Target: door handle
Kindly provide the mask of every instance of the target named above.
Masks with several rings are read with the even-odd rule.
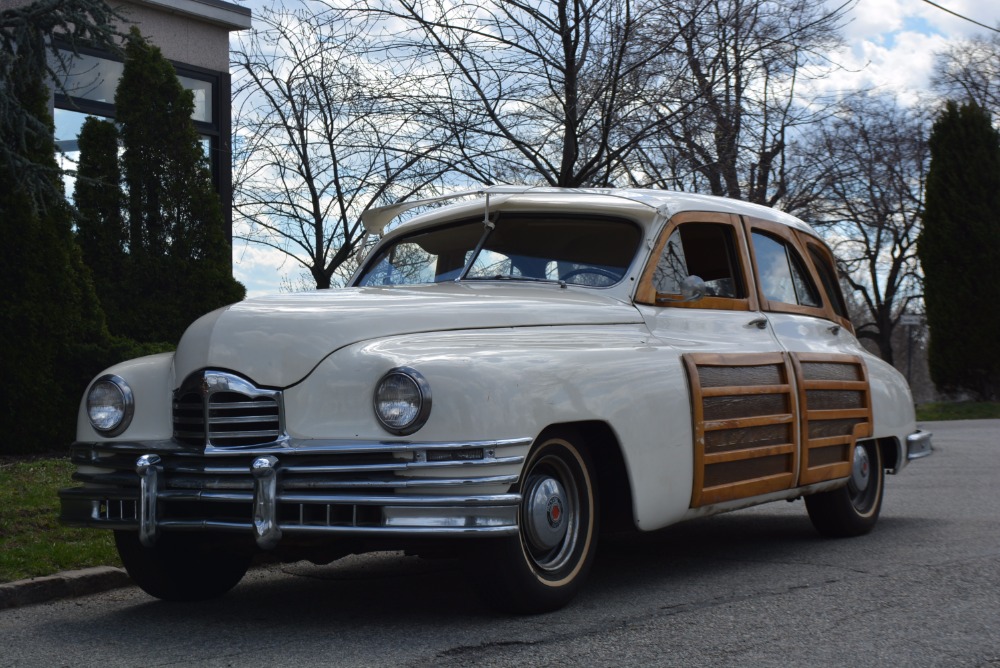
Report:
[[[833,325],[829,327],[828,326],[828,331],[834,336],[838,335],[841,329],[841,325]]]
[[[746,327],[755,327],[762,330],[766,329],[768,322],[767,318],[761,317],[752,320],[746,324]]]

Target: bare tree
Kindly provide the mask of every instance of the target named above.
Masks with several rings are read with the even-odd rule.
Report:
[[[673,44],[666,69],[681,73],[673,94],[696,102],[691,112],[664,123],[660,142],[647,142],[633,173],[635,184],[695,190],[790,209],[801,207],[785,151],[795,131],[814,122],[828,107],[817,99],[799,100],[797,87],[803,77],[817,76],[830,69],[826,54],[839,43],[839,29],[852,2],[831,6],[806,0],[678,0],[662,6],[654,22]]]
[[[428,78],[427,98],[410,100],[422,109],[425,122],[447,129],[457,138],[446,154],[456,174],[481,183],[522,182],[570,187],[611,185],[640,144],[658,132],[677,109],[666,93],[670,77],[661,68],[673,36],[654,41],[644,35],[654,4],[628,0],[481,0],[358,0],[356,17],[376,20],[385,30],[375,37],[371,57],[389,53],[394,60],[404,56],[410,70],[423,72]],[[667,111],[651,115],[647,100],[657,97]]]
[[[383,71],[363,57],[368,41],[363,27],[341,19],[335,11],[318,12],[304,8],[299,11],[265,9],[255,16],[255,30],[243,36],[231,55],[236,72],[235,95],[240,104],[236,110],[234,140],[234,184],[235,238],[277,249],[308,270],[318,288],[329,288],[363,239],[359,213],[370,206],[407,197],[438,180],[444,169],[435,157],[445,142],[438,128],[416,123],[412,111],[397,101],[417,92],[415,80],[398,71]]]
[[[994,118],[1000,117],[1000,33],[992,33],[987,37],[976,37],[959,42],[937,55],[932,83],[933,88],[942,98],[954,100],[958,102],[974,102],[990,112]]]
[[[816,132],[812,143],[802,148],[815,160],[814,169],[825,175],[811,211],[815,224],[826,232],[837,257],[843,278],[854,292],[852,301],[859,303],[862,316],[856,322],[858,336],[876,342],[881,358],[893,363],[893,335],[902,314],[922,309],[922,284],[916,244],[922,221],[925,180],[929,162],[927,139],[928,120],[920,111],[901,106],[891,97],[862,95],[847,99],[835,115]]]

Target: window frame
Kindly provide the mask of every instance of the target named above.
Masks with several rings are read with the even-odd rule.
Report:
[[[747,252],[747,247],[739,215],[718,212],[707,212],[689,211],[675,214],[662,229],[650,255],[636,291],[635,302],[657,307],[741,311],[758,311],[758,292],[749,270],[751,265]],[[692,223],[715,224],[724,225],[731,230],[737,271],[746,291],[746,297],[736,298],[709,296],[691,302],[671,301],[658,301],[662,299],[680,299],[680,294],[657,292],[654,283],[654,275],[661,256],[671,235],[682,225]]]
[[[855,330],[849,316],[849,311],[840,284],[836,260],[830,248],[818,238],[799,231],[794,231],[805,250],[804,257],[819,280],[817,285],[830,311],[830,318],[854,334]],[[827,270],[832,271],[832,286],[833,294],[828,293],[827,286],[818,269],[814,253],[822,258]],[[844,314],[838,313],[837,303]]]
[[[846,328],[853,333],[853,328],[849,320],[836,314],[831,298],[820,278],[807,247],[810,242],[815,247],[829,252],[823,244],[804,232],[782,224],[748,216],[743,216],[746,241],[752,261],[754,285],[762,310],[777,313],[787,313],[817,317],[833,322]],[[799,260],[821,301],[821,307],[815,307],[768,300],[763,293],[756,253],[753,244],[753,234],[756,230],[777,238],[788,245],[797,255]]]

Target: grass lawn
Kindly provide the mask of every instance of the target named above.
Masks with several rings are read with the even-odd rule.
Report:
[[[0,458],[0,582],[4,582],[51,574],[62,571],[100,565],[120,565],[110,531],[75,529],[63,526],[58,522],[59,504],[57,489],[71,485],[72,466],[67,459],[13,458]]]
[[[960,402],[956,403],[931,403],[918,406],[916,411],[918,420],[927,421],[982,419],[995,419],[1000,418],[1000,402]]]

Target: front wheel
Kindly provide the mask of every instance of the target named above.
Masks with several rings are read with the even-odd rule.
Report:
[[[877,521],[882,503],[884,482],[884,468],[880,448],[875,441],[857,442],[854,452],[851,475],[846,486],[838,489],[805,497],[807,511],[814,526],[822,535],[830,537],[851,537],[865,534],[871,531]]]
[[[546,440],[532,450],[525,466],[520,489],[522,495],[518,535],[484,544],[475,565],[487,602],[496,607],[512,612],[529,614],[547,612],[563,607],[571,600],[590,568],[595,554],[597,529],[597,503],[591,463],[586,453],[568,440],[559,437]]]
[[[252,552],[242,546],[238,547],[207,534],[183,533],[166,533],[161,535],[154,546],[146,547],[141,544],[135,531],[115,531],[116,547],[128,574],[139,587],[152,596],[168,601],[199,601],[218,597],[232,589],[244,576],[250,564]]]

